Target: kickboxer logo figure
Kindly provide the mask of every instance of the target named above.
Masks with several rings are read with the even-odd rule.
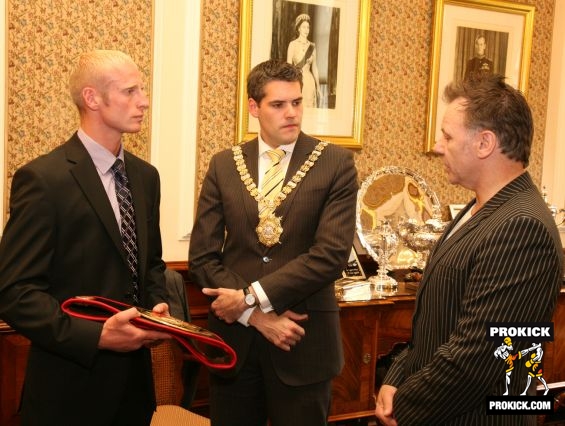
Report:
[[[530,352],[534,351],[525,363],[528,370],[527,384],[521,395],[525,395],[534,377],[538,379],[545,387],[545,393],[546,395],[549,389],[543,375],[541,361],[543,355],[543,351],[540,344],[535,343],[529,348],[516,353],[512,355],[513,347],[511,337],[505,337],[502,345],[497,348],[494,353],[495,358],[503,359],[506,364],[505,378],[506,382],[506,387],[503,395],[508,395],[511,376],[514,369],[516,359],[520,359]]]
[[[499,358],[504,360],[506,364],[506,372],[505,370],[506,378],[506,386],[505,391],[502,395],[508,395],[512,371],[514,370],[514,362],[517,357],[521,358],[521,352],[514,354],[511,353],[513,350],[512,342],[510,337],[505,337],[503,341],[504,343],[495,350],[494,354],[495,358]]]
[[[532,378],[537,378],[544,386],[545,390],[544,395],[547,395],[549,388],[546,381],[543,377],[543,370],[541,361],[543,356],[543,351],[540,344],[533,343],[531,348],[528,349],[528,351],[535,351],[530,354],[529,359],[524,363],[528,370],[527,383],[525,388],[521,395],[525,395],[532,381]]]

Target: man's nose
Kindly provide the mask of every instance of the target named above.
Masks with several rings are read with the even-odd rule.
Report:
[[[293,117],[297,115],[300,107],[302,106],[298,105],[293,105],[291,102],[287,107],[285,111],[285,115],[288,117]]]
[[[140,96],[140,99],[138,103],[138,107],[144,109],[148,109],[149,107],[149,99],[148,95],[144,92],[142,92]]]
[[[437,154],[443,154],[444,145],[443,144],[443,138],[440,138],[436,140],[434,145],[432,151]]]

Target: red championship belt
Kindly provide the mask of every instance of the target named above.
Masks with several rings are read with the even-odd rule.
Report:
[[[160,331],[168,334],[175,339],[201,363],[215,369],[230,369],[235,365],[237,358],[235,351],[217,335],[203,328],[182,320],[172,317],[162,316],[152,311],[135,306],[141,315],[130,322],[141,329]],[[74,317],[100,322],[104,322],[111,316],[121,311],[135,307],[112,299],[96,296],[77,296],[66,300],[62,303],[61,307],[64,312]]]

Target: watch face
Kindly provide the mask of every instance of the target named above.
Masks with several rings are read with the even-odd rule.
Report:
[[[245,295],[245,302],[248,306],[252,307],[255,306],[256,302],[255,297],[253,294],[249,293]]]

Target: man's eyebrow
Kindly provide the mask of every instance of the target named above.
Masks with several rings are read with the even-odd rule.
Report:
[[[301,95],[300,97],[293,99],[288,100],[286,99],[275,99],[268,102],[270,103],[277,103],[294,102],[303,100],[303,98]]]

